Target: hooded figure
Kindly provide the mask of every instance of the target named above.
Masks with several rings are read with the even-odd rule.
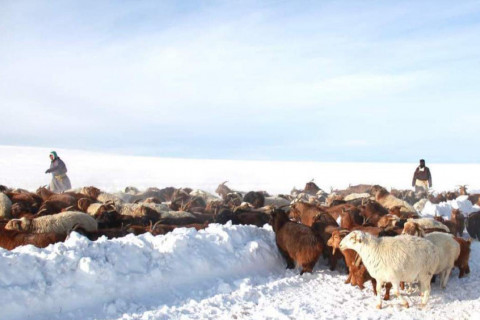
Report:
[[[71,184],[69,179],[67,175],[66,176],[67,170],[65,163],[60,159],[55,151],[52,151],[50,154],[51,163],[49,169],[44,172],[47,173],[52,173],[52,179],[50,184],[49,189],[54,192],[59,193],[69,189],[71,189]]]
[[[431,174],[429,168],[425,166],[425,160],[421,158],[419,166],[415,170],[412,182],[412,187],[415,187],[415,192],[418,192],[423,191],[428,192],[428,188],[432,188],[432,179]]]

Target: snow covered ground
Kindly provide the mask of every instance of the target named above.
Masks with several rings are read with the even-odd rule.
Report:
[[[94,185],[107,191],[118,191],[130,185],[140,188],[169,186],[199,188],[213,193],[219,183],[228,180],[230,187],[239,190],[265,190],[271,193],[289,193],[293,187],[303,188],[306,182],[314,178],[317,185],[327,191],[331,188],[346,188],[350,184],[379,184],[385,187],[407,189],[411,188],[411,180],[418,161],[414,158],[412,163],[332,163],[310,162],[263,161],[209,160],[162,158],[129,156],[64,149],[55,149],[67,165],[70,179],[73,187]],[[49,183],[50,175],[43,174],[50,164],[48,156],[51,150],[44,148],[0,146],[0,183],[12,187],[20,187],[32,190]],[[434,190],[441,191],[453,190],[459,184],[468,184],[470,190],[480,189],[480,164],[440,164],[430,163],[426,159],[433,176]]]
[[[0,319],[279,319],[478,319],[480,314],[480,245],[478,241],[473,242],[470,264],[471,274],[459,280],[455,269],[445,291],[434,283],[429,304],[422,310],[418,293],[407,295],[412,308],[404,309],[396,298],[385,303],[384,310],[376,310],[370,283],[364,291],[343,283],[346,278],[344,270],[330,271],[321,258],[311,275],[298,276],[299,270],[285,270],[285,264],[278,252],[271,227],[236,226],[211,224],[206,230],[178,229],[164,236],[141,235],[111,240],[102,239],[92,242],[74,232],[65,243],[55,244],[43,249],[27,246],[10,251],[0,249]],[[57,150],[67,163],[74,186],[95,185],[108,190],[117,190],[131,184],[140,187],[191,186],[212,191],[218,183],[228,179],[233,187],[246,190],[263,189],[273,193],[286,192],[295,184],[298,188],[314,176],[321,187],[343,187],[351,183],[375,183],[401,188],[408,188],[415,164],[322,164],[316,163],[189,160],[131,157],[66,150]],[[42,174],[48,165],[48,149],[0,146],[0,184],[33,189],[48,182],[49,177]],[[480,165],[431,165],[432,174],[440,190],[454,188],[456,184],[467,184],[478,189]],[[464,198],[452,202],[426,206],[423,213],[431,214],[436,212],[448,214],[451,207],[472,208]]]

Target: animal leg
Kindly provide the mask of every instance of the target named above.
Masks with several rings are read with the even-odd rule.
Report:
[[[312,262],[311,262],[304,265],[302,265],[302,269],[300,275],[304,275],[302,274],[306,272],[312,273],[314,265],[315,265],[316,261]]]
[[[391,283],[391,285],[393,288],[395,294],[401,301],[403,306],[407,308],[409,308],[409,305],[405,298],[400,294],[399,285],[399,283],[395,282],[396,283]]]
[[[392,287],[392,283],[388,282],[385,287],[386,287],[386,292],[384,298],[384,300],[389,300],[390,298],[390,290]]]
[[[293,259],[283,250],[279,248],[279,250],[281,254],[285,259],[287,263],[287,269],[291,269],[295,268],[295,264]]]
[[[376,281],[373,277],[371,280],[374,294],[376,296],[377,294],[376,285]]]
[[[426,278],[420,280],[420,287],[423,294],[422,301],[422,306],[424,306],[427,304],[430,294],[430,289],[431,291],[430,284],[430,277],[426,277]]]
[[[345,284],[347,284],[351,282],[352,275],[350,274],[352,273],[349,273],[347,279],[345,280]]]
[[[441,284],[443,289],[445,289],[452,269],[451,268],[447,268],[449,269],[445,270],[442,279],[443,277]]]
[[[376,289],[377,291],[376,297],[377,295],[377,303],[376,307],[377,309],[381,309],[382,307],[382,290],[383,282],[381,281],[377,281]]]

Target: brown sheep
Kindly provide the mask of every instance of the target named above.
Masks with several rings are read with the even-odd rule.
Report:
[[[470,257],[470,251],[471,251],[470,247],[472,240],[473,239],[466,240],[460,237],[454,237],[455,240],[459,243],[460,247],[460,254],[456,261],[455,262],[455,266],[459,268],[460,272],[459,274],[459,278],[462,278],[465,274],[469,274],[470,270],[468,262]]]
[[[460,238],[463,234],[465,227],[465,218],[464,216],[459,209],[452,209],[450,222],[451,221],[455,226],[455,231],[457,232],[453,234],[456,236],[458,235]]]
[[[300,274],[301,275],[305,272],[311,273],[317,261],[322,253],[324,246],[321,240],[317,237],[312,228],[307,226],[290,221],[286,213],[283,210],[277,209],[272,212],[272,226],[275,233],[276,243],[280,252],[287,262],[287,268],[292,270],[295,266],[295,262],[302,268]]]

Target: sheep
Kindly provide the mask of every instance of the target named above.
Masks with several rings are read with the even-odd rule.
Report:
[[[340,250],[351,249],[357,251],[371,276],[377,280],[377,308],[381,309],[382,305],[381,292],[382,285],[391,281],[393,290],[402,302],[405,307],[409,306],[407,301],[400,295],[399,286],[401,281],[408,282],[419,281],[423,294],[422,305],[426,305],[428,301],[430,293],[430,281],[439,263],[439,255],[437,247],[428,240],[421,238],[408,235],[403,235],[395,237],[387,237],[377,238],[367,233],[360,231],[353,231],[340,242]]]
[[[433,232],[442,232],[447,233],[450,231],[447,231],[443,228],[425,228],[423,227],[419,224],[414,221],[406,221],[404,225],[402,234],[406,234],[414,236],[424,237],[426,233],[427,234]]]
[[[376,185],[376,186],[372,187],[371,191],[374,196],[376,201],[386,208],[389,209],[395,206],[401,206],[401,212],[415,212],[415,209],[407,202],[403,200],[399,199],[392,195],[384,188],[380,186]]]
[[[3,219],[10,219],[11,217],[12,203],[8,196],[2,192],[0,192],[0,218]]]
[[[346,202],[352,201],[358,199],[362,199],[371,197],[369,193],[352,193],[345,196],[343,200],[348,201]]]
[[[5,229],[10,230],[15,230],[33,233],[46,233],[53,232],[61,234],[67,234],[76,226],[84,229],[87,231],[93,231],[97,230],[97,223],[94,218],[82,212],[73,211],[63,212],[63,213],[40,217],[33,219],[24,218],[11,220],[6,224]]]
[[[2,229],[4,230],[0,230],[0,247],[8,250],[12,250],[19,246],[28,245],[33,245],[39,248],[44,248],[51,244],[64,241],[67,235],[68,234],[59,234],[54,232],[33,234],[29,233],[21,232],[14,230]]]
[[[353,286],[358,286],[362,291],[364,288],[364,283],[371,280],[373,289],[374,295],[377,295],[376,285],[376,281],[368,272],[365,266],[362,262],[357,252],[351,249],[347,249],[345,250],[340,250],[345,260],[345,264],[349,270],[349,274],[345,282],[345,285],[349,283]],[[338,250],[341,240],[351,231],[343,229],[338,229],[333,231],[326,245],[333,248],[333,254],[335,254],[337,248]],[[390,296],[391,283],[386,283],[386,293],[383,300],[389,300]]]
[[[471,251],[470,247],[472,240],[473,239],[466,240],[460,237],[454,237],[455,240],[459,243],[460,247],[460,254],[459,256],[455,262],[455,266],[459,268],[460,272],[459,274],[459,278],[462,278],[465,274],[469,274],[470,272],[469,264],[468,263],[470,255],[470,251]]]
[[[441,229],[446,231],[444,232],[450,232],[450,229],[444,224],[431,218],[421,218],[413,219],[415,218],[411,218],[407,219],[407,222],[414,222],[421,226],[424,229],[429,229],[436,228]]]
[[[442,288],[445,289],[447,283],[450,275],[450,273],[453,268],[456,261],[460,254],[460,245],[453,237],[453,235],[441,232],[433,232],[425,235],[425,239],[429,240],[437,247],[439,255],[439,262],[435,271],[434,274],[440,274],[440,283]]]
[[[322,242],[310,227],[290,221],[286,213],[282,209],[277,209],[272,212],[272,226],[275,236],[277,246],[281,254],[286,260],[288,269],[293,269],[295,266],[295,262],[302,267],[300,274],[301,275],[306,272],[311,273],[317,261],[322,253],[324,246]]]
[[[220,200],[220,198],[212,194],[202,190],[198,189],[197,189],[190,192],[190,196],[195,197],[200,197],[204,199],[207,204],[210,202]]]

